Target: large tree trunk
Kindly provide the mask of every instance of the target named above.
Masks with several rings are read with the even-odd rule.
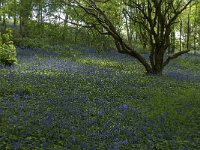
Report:
[[[163,56],[162,56],[158,54],[155,56],[155,63],[153,67],[152,68],[151,74],[152,72],[152,74],[156,74],[161,75],[162,73],[164,68],[163,63]]]
[[[151,47],[151,53],[149,57],[150,58],[150,62],[152,67],[151,71],[148,73],[161,75],[165,66],[163,65],[164,57],[163,59],[165,50],[164,46],[165,47],[167,48],[168,47],[162,44],[152,44]]]

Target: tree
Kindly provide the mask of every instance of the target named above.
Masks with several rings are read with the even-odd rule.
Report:
[[[20,9],[19,13],[20,19],[20,29],[21,35],[25,36],[27,34],[26,25],[28,21],[28,19],[29,21],[31,16],[32,10],[32,2],[34,1],[30,0],[21,0],[19,1]]]
[[[161,0],[102,0],[74,0],[74,5],[81,9],[88,15],[96,20],[96,24],[104,28],[102,34],[109,35],[113,38],[118,52],[132,56],[138,60],[145,68],[147,73],[152,74],[161,74],[164,68],[171,60],[176,58],[181,55],[189,52],[189,50],[181,51],[169,56],[166,56],[166,52],[170,45],[170,36],[172,32],[173,27],[176,21],[179,16],[194,0]],[[139,53],[133,48],[127,44],[123,38],[122,31],[122,27],[117,24],[113,18],[111,11],[114,11],[111,9],[116,9],[112,3],[117,3],[120,8],[123,8],[123,12],[125,12],[131,20],[141,26],[148,35],[148,39],[150,47],[150,56],[149,54],[150,63]],[[117,15],[121,17],[123,15],[122,11],[118,10]],[[131,9],[137,10],[136,13],[129,13]],[[111,6],[109,8],[106,6]],[[89,22],[84,22],[87,24]]]

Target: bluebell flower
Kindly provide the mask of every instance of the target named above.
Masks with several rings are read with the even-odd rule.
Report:
[[[93,146],[88,149],[90,150],[96,150],[95,146]]]
[[[119,144],[116,142],[115,141],[113,148],[113,150],[119,150]]]
[[[78,143],[78,140],[75,138],[74,137],[71,141],[71,143],[75,145],[76,144]]]
[[[0,106],[0,114],[3,113],[3,109],[4,111],[3,107]]]
[[[45,119],[43,123],[45,126],[48,126],[52,124],[54,120],[53,117],[53,116],[50,112]]]
[[[20,148],[21,144],[19,141],[15,141],[12,143],[14,150],[15,150]]]
[[[183,147],[182,150],[190,150],[186,147]]]
[[[83,148],[88,149],[88,144],[84,141],[83,140],[80,144],[81,148],[83,149],[85,149]]]
[[[121,110],[126,111],[128,110],[128,105],[126,104],[124,104],[120,106]]]
[[[162,115],[161,117],[160,115],[160,122],[162,122],[162,123],[166,121],[166,116]]]
[[[120,144],[125,145],[129,144],[128,143],[128,139],[127,138],[124,140],[120,141]]]
[[[139,140],[137,136],[132,136],[132,138],[133,142],[137,142]]]
[[[19,122],[20,119],[18,117],[14,116],[12,117],[11,118],[11,123],[15,124]]]
[[[44,142],[42,143],[43,149],[47,149],[47,148],[50,144],[50,142]]]

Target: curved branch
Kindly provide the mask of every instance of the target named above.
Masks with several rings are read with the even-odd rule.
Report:
[[[163,66],[165,66],[172,60],[182,55],[183,54],[187,53],[191,50],[184,50],[186,51],[181,51],[177,53],[176,53],[173,55],[168,57],[164,63],[163,62]]]
[[[96,5],[95,1],[91,0],[87,0],[91,3],[87,3],[91,6],[88,6],[90,7],[82,5],[80,2],[77,2],[77,5],[81,8],[89,15],[95,18],[100,25],[101,23],[101,25],[108,33],[114,39],[115,43],[116,46],[119,53],[127,54],[134,57],[135,58],[144,66],[147,72],[150,72],[152,68],[151,67],[143,56],[136,51],[132,48],[127,45],[124,41],[123,39],[117,31],[115,27],[112,22],[111,22],[109,18],[103,10]]]

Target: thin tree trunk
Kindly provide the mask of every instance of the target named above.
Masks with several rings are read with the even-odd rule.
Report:
[[[19,16],[20,21],[19,19],[20,23],[20,34],[23,35],[23,31],[22,27],[23,29],[22,22],[22,17],[20,12],[20,18]]]
[[[175,32],[173,31],[171,35],[171,45],[172,49],[171,47],[171,53],[174,53],[175,51],[175,45],[176,41]]]
[[[182,51],[182,20],[180,20],[180,35],[179,39],[180,47],[180,51]]]
[[[190,7],[190,11],[188,15],[188,19],[187,28],[187,50],[189,50],[191,48],[190,41],[191,30],[190,19],[191,9],[191,5]]]
[[[4,13],[3,18],[3,23],[4,31],[6,31],[6,17]]]
[[[187,50],[191,49],[190,48],[190,15],[188,13],[188,17],[187,30]]]
[[[0,9],[2,6],[2,0],[0,0]],[[2,15],[0,13],[0,21],[2,21]]]
[[[198,10],[198,6],[196,3],[195,11],[195,15],[194,19],[195,17],[194,22],[194,28],[193,35],[194,33],[193,38],[193,43],[194,45],[193,44],[194,48],[193,46],[194,52],[195,54],[196,52],[196,47],[197,33],[197,25],[198,27],[197,22]]]
[[[14,17],[14,22],[13,23],[14,27],[16,27],[17,21],[16,14]]]

